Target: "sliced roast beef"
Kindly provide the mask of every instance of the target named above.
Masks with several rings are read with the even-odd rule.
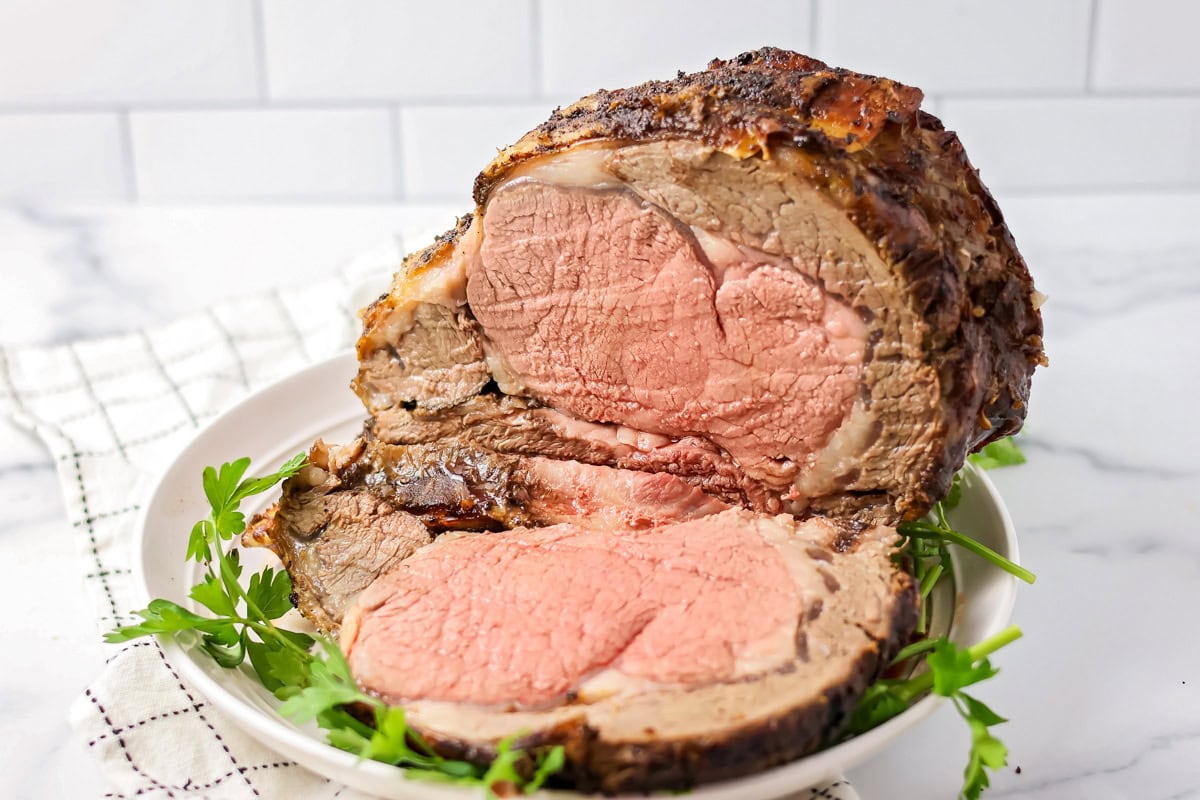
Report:
[[[392,420],[408,411],[457,408],[491,387],[545,411],[537,433],[494,442],[503,452],[585,452],[582,461],[656,471],[668,464],[690,483],[752,508],[886,521],[922,515],[945,491],[968,451],[1021,426],[1032,369],[1044,359],[1031,279],[998,210],[954,136],[919,108],[921,92],[894,82],[837,70],[802,56],[769,49],[713,63],[707,71],[582,99],[501,153],[476,181],[477,210],[431,247],[407,259],[388,293],[367,310],[356,387],[383,437],[405,425]],[[646,449],[611,446],[622,428],[655,437]],[[484,420],[478,439],[497,438]]]
[[[442,537],[365,590],[348,614],[340,638],[352,669],[364,688],[407,709],[409,722],[446,753],[487,759],[499,739],[522,730],[523,742],[566,744],[569,776],[576,786],[608,792],[676,788],[750,772],[811,752],[837,731],[858,695],[895,653],[915,621],[917,597],[912,581],[890,563],[897,534],[888,528],[857,528],[730,509],[718,515],[641,530],[594,530],[571,523],[492,534]]]
[[[607,425],[583,421],[552,408],[512,396],[483,393],[446,408],[392,408],[369,420],[370,435],[383,441],[406,445],[431,444],[440,446],[451,440],[503,454],[537,456],[629,470],[677,475],[704,492],[728,503],[776,513],[782,509],[778,497],[764,490],[758,483],[747,479],[740,467],[721,449],[700,437],[687,437],[677,440],[622,425]]]
[[[895,522],[926,513],[971,450],[1021,427],[1033,367],[1042,362],[1041,325],[1030,277],[996,206],[954,136],[920,108],[918,89],[837,69],[796,54],[766,48],[670,81],[592,95],[563,110],[499,155],[475,183],[476,210],[431,246],[405,260],[389,291],[365,311],[355,389],[370,414],[361,437],[343,448],[315,447],[307,470],[287,483],[279,508],[255,521],[245,540],[274,548],[292,574],[301,610],[323,630],[336,630],[363,687],[408,709],[408,720],[446,755],[486,762],[502,739],[521,733],[521,744],[565,744],[569,784],[607,792],[675,788],[746,773],[809,753],[835,737],[851,708],[913,630],[918,600],[911,578],[897,566]]]

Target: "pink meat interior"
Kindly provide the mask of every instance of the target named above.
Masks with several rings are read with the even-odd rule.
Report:
[[[507,185],[492,196],[485,213],[483,245],[468,273],[467,297],[493,348],[535,397],[578,417],[671,436],[703,436],[724,449],[755,477],[779,474],[823,446],[845,418],[857,393],[865,345],[865,328],[855,313],[785,261],[722,242],[720,263],[714,263],[687,228],[628,191],[554,186],[527,180]]]
[[[784,641],[791,649],[801,600],[780,554],[749,525],[732,525],[710,517],[642,531],[597,531],[566,524],[447,540],[417,553],[366,590],[344,626],[342,643],[359,683],[392,701],[435,700],[532,708],[560,700],[588,676],[610,667],[629,677],[676,684],[705,684],[733,677],[738,655],[754,642]]]

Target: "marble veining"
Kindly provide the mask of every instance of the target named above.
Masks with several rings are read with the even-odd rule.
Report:
[[[1040,287],[1050,298],[1044,310],[1051,367],[1035,375],[1023,467],[992,473],[1020,532],[1023,561],[1040,575],[1034,587],[1021,587],[1015,616],[1027,636],[994,659],[1002,674],[978,693],[1011,721],[996,730],[1011,748],[1010,766],[996,775],[989,797],[1061,800],[1200,798],[1200,636],[1196,636],[1200,591],[1200,435],[1192,420],[1200,386],[1200,255],[1200,194],[1009,198],[1004,209]],[[392,206],[243,208],[0,208],[0,345],[45,344],[129,330],[174,318],[237,292],[261,291],[327,274],[340,262],[420,222],[446,225],[450,210]],[[0,631],[7,646],[0,648],[0,798],[91,798],[106,790],[65,720],[66,706],[99,671],[102,659],[53,465],[35,438],[0,420]],[[967,731],[948,707],[850,776],[865,800],[922,800],[955,796],[966,752]]]
[[[1185,731],[1151,736],[1141,749],[1121,762],[1094,768],[1088,767],[1029,784],[1018,789],[1002,789],[989,793],[990,797],[1019,797],[1056,798],[1062,796],[1061,792],[1083,785],[1095,786],[1098,791],[1105,786],[1110,792],[1115,782],[1127,779],[1131,772],[1161,756],[1172,758],[1189,758],[1200,741],[1200,728]],[[1200,792],[1192,786],[1164,796],[1164,800],[1175,798],[1195,798]],[[1146,797],[1152,795],[1136,793],[1150,787],[1130,786],[1134,793],[1125,796],[1136,797]]]
[[[1115,456],[1094,450],[1085,445],[1073,445],[1056,443],[1042,438],[1038,435],[1030,433],[1022,437],[1023,451],[1040,451],[1080,459],[1086,462],[1089,467],[1101,472],[1123,475],[1133,475],[1166,479],[1200,477],[1200,465],[1195,469],[1178,469],[1162,467],[1151,464],[1141,464],[1129,463]]]

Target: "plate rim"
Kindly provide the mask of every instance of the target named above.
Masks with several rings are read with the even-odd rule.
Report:
[[[156,637],[170,664],[182,673],[200,692],[260,744],[295,760],[300,767],[330,779],[340,780],[310,765],[330,761],[339,772],[363,772],[376,779],[406,779],[403,768],[359,758],[317,739],[299,729],[244,702],[206,672],[191,657],[189,649],[172,637]],[[266,394],[284,391],[290,384],[302,384],[344,362],[358,364],[353,350],[344,350],[252,390],[196,430],[158,466],[135,519],[133,571],[135,601],[144,607],[152,598],[146,567],[151,513],[157,509],[171,471],[192,449],[201,445],[215,429],[240,416]],[[746,776],[696,787],[689,796],[704,800],[710,789],[746,787],[755,782],[781,779],[786,772],[797,770],[810,758],[838,750],[848,754],[844,765],[836,767],[821,781],[870,758],[907,730],[933,714],[946,699],[930,692],[898,716],[870,730],[816,753]],[[988,473],[968,461],[965,466],[998,517],[1007,558],[1020,565],[1019,546],[1011,515]],[[1017,578],[1010,576],[1003,584],[1004,597],[993,604],[990,626],[995,632],[1010,623],[1016,599]],[[449,799],[478,796],[478,788],[410,781],[428,795]],[[591,798],[596,796],[569,790],[541,790],[530,798]],[[643,795],[623,795],[609,800],[631,800]],[[950,550],[957,571],[960,554],[954,549]],[[804,787],[793,786],[792,791],[802,791]]]

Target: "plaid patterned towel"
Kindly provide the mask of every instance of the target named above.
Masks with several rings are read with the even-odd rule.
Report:
[[[131,568],[133,523],[154,477],[200,426],[249,392],[349,347],[358,334],[355,310],[376,295],[398,263],[404,248],[399,240],[359,258],[325,283],[232,302],[153,330],[63,346],[0,349],[0,411],[42,438],[56,460],[71,529],[75,531],[86,584],[94,604],[98,635],[135,620]],[[107,668],[70,710],[71,720],[111,785],[110,798],[274,798],[359,800],[363,794],[330,782],[275,754],[238,728],[178,675],[154,640],[110,646]],[[844,780],[796,794],[796,799],[856,800],[857,796]]]

